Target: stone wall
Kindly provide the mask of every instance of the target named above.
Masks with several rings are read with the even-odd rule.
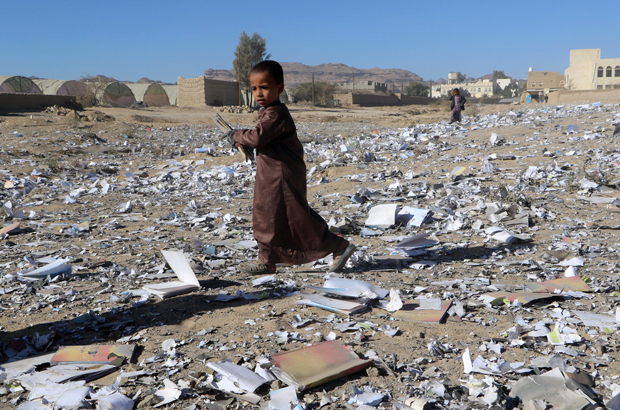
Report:
[[[196,107],[203,107],[207,105],[237,105],[239,102],[238,83],[234,82],[214,80],[202,76],[195,78],[188,78],[178,77],[177,86],[177,106]]]
[[[179,76],[177,82],[177,106],[182,107],[197,107],[206,106],[205,89],[205,77],[203,76],[195,78],[184,78]]]
[[[58,95],[30,94],[20,93],[0,93],[0,110],[15,110],[38,109],[56,105],[68,107],[76,107],[76,96]]]
[[[239,86],[237,82],[223,81],[208,79],[205,78],[205,99],[207,105],[239,105]]]
[[[560,90],[556,92],[550,92],[548,102],[550,104],[576,104],[597,102],[606,103],[612,103],[616,104],[620,102],[620,89],[605,89],[603,90]]]

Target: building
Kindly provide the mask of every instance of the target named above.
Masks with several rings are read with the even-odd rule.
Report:
[[[195,78],[188,78],[178,77],[177,86],[177,93],[176,104],[180,107],[201,107],[209,105],[217,106],[226,105],[239,105],[239,86],[237,82],[232,82],[207,79],[203,76]]]
[[[565,73],[567,88],[571,90],[582,90],[603,89],[620,88],[620,58],[605,59],[601,59],[601,49],[576,49],[570,51],[570,64]]]
[[[535,101],[542,102],[544,95],[550,92],[565,88],[565,76],[558,72],[542,71],[534,71],[530,68],[528,72],[526,91]]]
[[[480,98],[484,96],[491,96],[496,93],[499,88],[494,80],[486,79],[468,83],[457,83],[458,73],[452,72],[448,74],[448,84],[434,84],[431,88],[431,97],[438,98],[449,96],[454,88],[459,88],[464,91],[468,91],[473,98]]]
[[[350,82],[336,83],[337,87],[341,90],[361,91],[372,92],[381,92],[385,93],[388,92],[388,87],[387,83],[382,83],[371,81],[358,81],[354,82]]]

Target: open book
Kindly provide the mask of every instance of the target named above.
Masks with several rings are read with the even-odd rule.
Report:
[[[149,292],[158,296],[163,299],[172,296],[180,294],[188,293],[195,290],[200,289],[200,285],[188,261],[183,252],[162,251],[163,256],[178,278],[180,280],[166,283],[146,285],[142,287]]]
[[[215,114],[214,121],[223,132],[226,133],[233,130],[232,126],[230,126],[219,114]],[[240,146],[242,147],[237,147],[240,152],[244,155],[246,161],[253,162],[254,160],[254,152],[252,148],[247,146]]]

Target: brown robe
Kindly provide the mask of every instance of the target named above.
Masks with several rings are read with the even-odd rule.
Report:
[[[303,157],[303,148],[297,136],[295,124],[286,106],[277,100],[269,106],[260,110],[258,123],[255,129],[237,130],[234,135],[234,139],[237,144],[256,148],[256,174],[253,207],[253,225],[254,235],[259,247],[259,259],[266,264],[285,263],[299,265],[320,259],[342,247],[345,240],[330,231],[324,219],[309,206],[306,195],[306,167]]]

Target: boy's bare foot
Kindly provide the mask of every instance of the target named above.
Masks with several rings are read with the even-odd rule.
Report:
[[[345,250],[340,250],[333,252],[333,258],[334,258],[332,266],[327,270],[330,272],[340,272],[345,266],[349,258],[352,256],[356,249],[355,245],[349,243]]]
[[[276,265],[270,266],[258,260],[251,262],[244,262],[239,265],[240,270],[246,273],[251,274],[267,274],[276,273]]]

